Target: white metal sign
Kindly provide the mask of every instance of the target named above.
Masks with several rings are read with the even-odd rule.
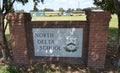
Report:
[[[51,57],[49,56],[56,57],[82,57],[82,53],[83,37],[83,29],[81,28],[33,28],[32,30],[33,34],[33,38],[34,50],[35,56],[47,56]]]

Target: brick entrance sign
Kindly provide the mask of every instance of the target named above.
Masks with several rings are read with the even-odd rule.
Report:
[[[13,56],[14,63],[19,64],[28,64],[32,62],[32,63],[55,62],[67,63],[76,64],[81,64],[85,65],[89,67],[104,68],[106,53],[107,45],[108,29],[110,18],[110,13],[106,12],[91,12],[86,16],[87,20],[85,21],[31,21],[31,18],[30,14],[26,13],[10,13],[7,15],[7,19],[9,23],[10,30],[10,34]]]

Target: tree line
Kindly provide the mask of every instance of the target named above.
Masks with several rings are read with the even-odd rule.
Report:
[[[40,12],[38,11],[43,12],[55,12],[53,11],[65,12],[70,13],[74,11],[85,11],[90,10],[88,11],[95,10],[99,10],[101,8],[99,7],[90,7],[86,8],[82,8],[84,9],[80,8],[75,8],[77,9],[70,8],[66,9],[62,8],[60,8],[57,10],[56,10],[49,8],[45,8],[40,10],[38,9],[29,11],[32,12]],[[24,10],[20,10],[19,12],[22,12],[20,11],[24,12]]]
[[[57,10],[55,10],[50,8],[46,8],[39,10],[37,7],[36,10],[30,10],[30,12],[53,12],[57,11],[62,12],[70,13],[74,11],[86,11],[97,10],[101,10],[101,8],[99,7],[90,7],[86,8],[82,8],[84,9],[80,8],[75,8],[77,9],[70,8],[66,9],[62,8],[60,8]],[[23,10],[15,10],[13,9],[14,12],[26,12]]]

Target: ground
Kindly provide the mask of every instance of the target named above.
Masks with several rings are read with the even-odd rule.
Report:
[[[22,67],[21,66],[19,70],[17,67],[5,65],[0,66],[0,73],[24,73],[20,71],[26,71],[26,70],[30,72],[35,69],[33,68],[37,66],[38,70],[36,70],[36,73],[120,73],[120,71],[118,71],[114,64],[115,60],[115,56],[116,58],[115,54],[116,50],[115,51],[116,47],[117,35],[117,17],[116,15],[112,15],[112,18],[110,22],[109,29],[108,45],[108,47],[106,59],[106,66],[105,64],[106,68],[105,69],[99,70],[95,68],[85,68],[84,66],[82,67],[77,66],[73,65],[66,64],[64,65],[60,63],[58,64],[42,64],[41,66],[41,64],[28,67],[27,69]],[[85,15],[83,16],[71,16],[67,17],[69,16],[53,17],[34,17],[33,16],[32,21],[51,21],[58,20],[58,21],[65,20],[63,21],[70,20],[82,20],[82,21],[86,20],[86,16]],[[6,31],[6,34],[8,38],[8,41],[10,41],[9,38],[9,26]]]

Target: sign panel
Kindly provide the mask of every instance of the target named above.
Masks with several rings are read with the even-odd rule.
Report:
[[[33,38],[34,50],[35,56],[46,56],[51,57],[49,56],[56,57],[82,57],[82,47],[83,43],[82,45],[83,41],[83,29],[81,28],[33,28],[32,30],[33,34]]]

